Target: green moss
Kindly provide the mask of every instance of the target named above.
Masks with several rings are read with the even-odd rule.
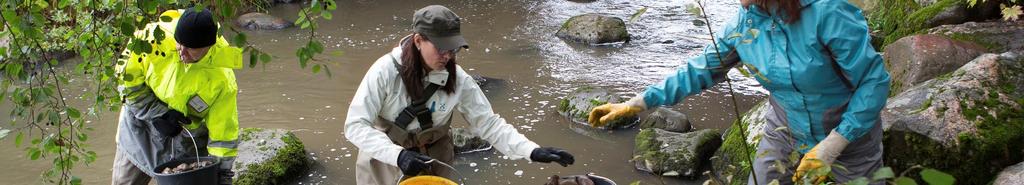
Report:
[[[868,23],[872,30],[879,32],[883,36],[890,35],[903,25],[908,15],[920,6],[913,0],[884,0],[882,1],[877,1],[877,8],[873,13],[868,16]],[[875,47],[880,50],[889,43],[882,38],[881,40],[873,40],[872,43]]]
[[[558,105],[558,108],[559,112],[566,112],[569,108],[569,100],[568,98],[564,98],[562,99],[561,99]]]
[[[745,128],[750,123],[742,122],[738,124],[733,124],[730,129],[727,130],[723,143],[716,153],[717,159],[712,160],[713,166],[720,171],[723,178],[730,175],[733,177],[728,180],[733,185],[746,185],[749,172],[751,171],[749,167],[751,163],[748,159],[754,159],[756,151],[756,146],[747,145],[746,138],[737,127],[740,126]],[[750,147],[751,150],[747,153],[746,147]],[[726,164],[725,161],[729,161],[733,163]],[[734,167],[726,167],[731,164]]]
[[[308,168],[312,161],[308,157],[305,153],[303,144],[293,134],[289,133],[281,137],[285,144],[284,147],[277,151],[277,155],[270,159],[262,163],[247,165],[247,173],[240,175],[235,179],[234,184],[242,185],[259,184],[285,184],[291,182],[294,178],[301,177]]]

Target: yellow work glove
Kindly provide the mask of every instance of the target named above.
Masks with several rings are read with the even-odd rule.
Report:
[[[804,177],[810,171],[831,165],[834,161],[841,153],[849,143],[848,140],[837,132],[833,130],[825,139],[820,142],[806,154],[804,156],[801,160],[792,179],[794,183],[801,184]],[[807,177],[811,180],[813,180],[813,184],[822,184],[826,179],[826,174],[818,174],[821,176],[813,177]]]
[[[638,96],[628,101],[621,103],[610,103],[599,106],[592,109],[589,115],[588,121],[591,126],[596,127],[600,127],[604,126],[610,122],[620,118],[631,117],[635,116],[646,108],[645,104],[642,97]]]

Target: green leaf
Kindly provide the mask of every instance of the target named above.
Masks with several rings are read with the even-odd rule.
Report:
[[[163,41],[165,37],[165,33],[164,30],[158,27],[153,30],[153,36],[157,42],[162,41]]]
[[[892,182],[896,185],[917,185],[916,181],[912,179],[905,177],[901,177],[897,178]]]
[[[1006,7],[1003,5],[1000,6],[1004,6],[1001,12],[1003,16],[1003,19],[1007,21],[1016,21],[1022,14],[1021,6],[1017,5],[1012,6],[1010,7]]]
[[[88,140],[88,134],[80,132],[78,135],[78,137],[79,141],[80,141],[84,142]]]
[[[120,22],[120,26],[119,28],[122,34],[127,35],[131,35],[134,33],[135,29],[134,24],[128,19],[124,19]]]
[[[245,46],[247,42],[247,35],[243,33],[239,32],[237,32],[237,34],[233,37],[232,42],[233,45],[240,47]]]
[[[321,17],[322,17],[327,20],[331,20],[333,16],[331,12],[329,11],[324,11],[322,12],[321,13]]]
[[[952,175],[930,168],[926,168],[920,172],[922,179],[930,185],[951,185],[955,183],[955,179]]]
[[[36,148],[33,148],[29,150],[29,155],[30,160],[35,160],[39,159],[41,155],[41,151]]]
[[[66,111],[67,111],[68,116],[73,119],[77,119],[81,117],[81,115],[80,111],[76,109],[71,107],[67,107]]]
[[[336,5],[335,0],[325,0],[325,4],[328,6],[326,6],[326,10],[335,10],[337,6]]]
[[[648,8],[646,7],[644,7],[638,10],[638,11],[631,15],[628,21],[628,22],[632,23],[636,19],[646,12]]]
[[[73,176],[70,182],[73,185],[81,185],[82,183],[82,182],[81,178],[77,177],[78,176]]]
[[[23,132],[18,132],[18,133],[15,138],[15,144],[17,148],[20,148],[21,143],[23,142],[24,136]]]
[[[890,167],[883,167],[874,172],[872,176],[872,180],[879,180],[892,178],[894,177],[894,173]]]
[[[260,60],[260,61],[265,62],[263,63],[270,62],[271,60],[271,56],[269,54],[265,53],[261,53],[260,58],[259,56]]]
[[[172,17],[168,16],[161,16],[160,18],[161,22],[170,22],[174,19]]]
[[[257,52],[259,51],[250,51],[249,66],[250,68],[254,68],[257,63]]]
[[[314,74],[319,73],[320,69],[321,69],[321,65],[320,64],[316,64],[318,65],[315,65],[312,67],[312,71]]]
[[[866,177],[860,177],[846,183],[846,185],[867,185],[870,183]]]
[[[310,42],[309,40],[308,46],[314,54],[318,53],[322,53],[324,49],[322,44],[319,41],[315,40],[311,40]]]

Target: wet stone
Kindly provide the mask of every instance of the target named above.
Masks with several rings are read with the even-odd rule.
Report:
[[[679,132],[681,133],[690,131],[692,128],[690,123],[686,115],[684,114],[665,107],[658,107],[644,119],[640,123],[639,127],[643,129],[652,128],[657,128],[673,132]]]
[[[587,121],[591,110],[595,107],[609,103],[618,103],[622,100],[617,96],[605,89],[590,87],[581,87],[571,93],[566,97],[560,100],[557,106],[558,112],[562,115],[569,117],[571,121],[581,124],[588,125]],[[639,118],[633,117],[615,120],[607,124],[604,128],[608,129],[623,128],[633,126]]]
[[[625,22],[620,18],[591,13],[575,16],[567,20],[556,33],[556,36],[563,39],[589,44],[598,44],[620,42],[624,42],[629,40],[629,33],[627,32]]]
[[[671,176],[696,177],[700,175],[702,165],[707,164],[714,151],[721,145],[721,140],[719,131],[714,129],[704,129],[686,133],[680,133],[667,131],[660,129],[655,128],[651,129],[643,129],[636,137],[636,144],[634,154],[632,161],[637,169],[643,171],[665,176]]]
[[[293,22],[271,15],[257,12],[253,12],[242,15],[237,18],[236,23],[241,27],[251,30],[277,30],[287,28],[294,26]]]
[[[239,151],[233,166],[236,173],[234,184],[286,184],[291,182],[305,173],[312,162],[313,162],[307,154],[301,141],[293,134],[290,131],[278,129],[244,128],[239,135]]]
[[[457,154],[462,154],[480,151],[484,151],[488,150],[492,147],[488,142],[477,136],[471,133],[468,129],[462,128],[452,128],[451,130],[453,145],[454,143],[454,152]]]

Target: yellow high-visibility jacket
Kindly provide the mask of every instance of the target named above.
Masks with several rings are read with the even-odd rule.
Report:
[[[127,51],[116,67],[119,81],[118,90],[124,101],[121,112],[117,140],[119,150],[127,153],[132,162],[151,175],[154,167],[164,162],[181,157],[194,156],[192,139],[185,133],[168,139],[159,137],[149,121],[164,114],[169,109],[177,110],[192,119],[192,123],[186,127],[195,137],[200,152],[204,146],[209,155],[221,158],[223,168],[230,169],[234,158],[237,154],[239,128],[236,98],[238,90],[233,70],[242,67],[242,49],[230,46],[223,37],[218,37],[217,41],[199,62],[191,64],[186,64],[180,61],[173,35],[180,12],[176,10],[165,11],[161,16],[171,17],[172,21],[151,23],[144,29],[136,32],[136,37],[146,39],[153,48],[151,53],[135,53]],[[156,28],[163,30],[165,37],[156,42],[153,32]]]

